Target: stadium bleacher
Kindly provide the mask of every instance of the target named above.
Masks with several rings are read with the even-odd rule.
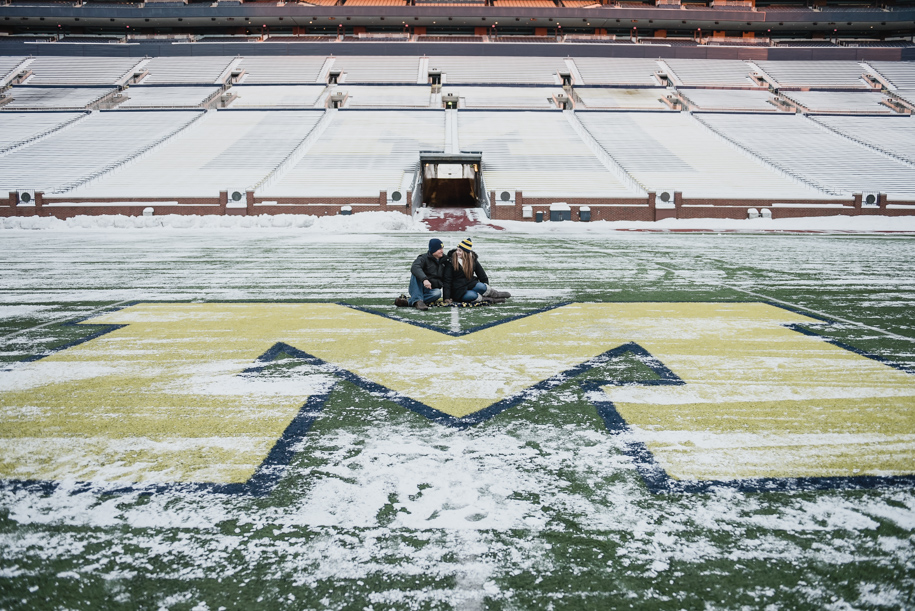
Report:
[[[828,112],[882,114],[893,114],[892,109],[880,103],[886,98],[882,93],[872,91],[850,92],[824,91],[788,91],[781,93],[784,97],[811,112]]]
[[[744,61],[734,60],[719,60],[711,62],[707,60],[687,59],[666,59],[661,62],[669,68],[668,74],[673,78],[676,84],[691,87],[699,86],[708,87],[759,87],[749,76],[751,69],[750,65]]]
[[[131,87],[121,96],[126,98],[118,104],[117,108],[121,109],[136,108],[188,108],[199,107],[222,91],[219,87],[183,86],[161,86],[151,87],[142,85]]]
[[[245,71],[240,82],[246,84],[272,85],[283,84],[297,84],[316,83],[327,60],[324,56],[253,56],[243,58],[237,67]]]
[[[442,89],[442,93],[452,93],[458,95],[462,100],[461,108],[473,108],[477,109],[492,108],[524,108],[543,109],[556,108],[552,100],[554,96],[562,93],[562,89],[552,89],[541,87],[504,87],[462,86],[457,87],[447,86]]]
[[[36,141],[61,128],[88,117],[88,113],[63,113],[3,112],[2,117],[3,128],[0,132],[0,156],[14,149]]]
[[[559,73],[568,72],[569,68],[563,59],[546,57],[484,57],[434,56],[429,58],[428,65],[430,69],[439,69],[442,73],[442,82],[447,85],[462,84],[527,84],[560,85]]]
[[[700,123],[686,113],[614,113],[591,112],[578,114],[582,123],[608,153],[648,191],[681,191],[686,198],[734,198],[740,192],[747,199],[755,198],[757,193],[765,193],[774,198],[827,198],[826,194],[810,186],[798,182],[735,151],[734,147],[703,128]]]
[[[585,108],[592,109],[638,109],[661,110],[673,110],[660,100],[667,95],[667,91],[662,88],[641,88],[635,89],[615,88],[582,87],[574,90],[582,102]]]
[[[126,81],[140,61],[135,58],[109,57],[71,57],[39,56],[31,60],[27,67],[33,74],[25,83],[36,86],[41,85],[120,85]]]
[[[157,84],[222,84],[229,75],[230,67],[241,62],[240,58],[215,56],[197,56],[195,57],[157,57],[151,59],[142,66],[150,73],[141,82],[146,85]]]
[[[202,113],[193,111],[153,112],[94,112],[89,117],[55,133],[52,137],[42,139],[30,146],[26,146],[4,156],[0,168],[0,193],[20,189],[37,189],[46,193],[65,192],[74,188],[96,175],[105,173],[151,146],[184,128]]]
[[[117,91],[115,88],[90,88],[18,86],[5,93],[12,100],[3,107],[10,110],[39,109],[55,110],[68,109],[84,109],[95,103],[101,99]]]
[[[434,97],[429,86],[390,86],[384,85],[378,86],[354,85],[344,84],[336,86],[333,91],[346,93],[348,97],[345,106],[347,108],[430,108]]]
[[[660,83],[655,79],[654,74],[660,71],[661,67],[656,60],[636,58],[629,59],[615,58],[575,58],[574,62],[583,80],[581,84],[592,85],[619,85],[656,86]]]
[[[190,128],[141,160],[72,192],[76,197],[116,197],[127,191],[165,197],[188,197],[212,195],[214,188],[224,189],[249,188],[264,180],[307,136],[325,113],[312,111],[279,111],[209,111]]]
[[[577,135],[564,114],[556,112],[519,112],[466,111],[458,113],[460,145],[463,150],[483,151],[483,176],[487,190],[514,192],[518,190],[531,197],[551,197],[563,192],[568,197],[633,197],[641,194],[616,178],[600,160]]]
[[[837,116],[818,116],[810,119],[843,136],[900,159],[915,166],[915,119],[910,115],[896,115],[892,117],[859,117]]]
[[[314,108],[325,91],[325,86],[321,85],[254,85],[244,84],[232,88],[231,92],[235,97],[229,104],[229,108]]]
[[[428,76],[420,73],[421,58],[414,56],[391,57],[367,56],[341,56],[334,59],[330,68],[331,72],[340,72],[342,76],[338,82],[355,83],[427,83]]]
[[[443,150],[445,139],[444,110],[356,111],[328,111],[332,116],[321,138],[299,159],[271,184],[264,185],[262,195],[267,198],[312,196],[329,198],[364,197],[377,197],[381,190],[389,191],[401,187],[405,174],[416,172],[418,167],[418,150]]]
[[[915,89],[915,62],[895,62],[871,61],[867,63],[875,72],[884,78],[891,88],[896,89],[911,90]]]
[[[775,112],[779,109],[771,102],[772,96],[768,91],[750,90],[704,89],[680,89],[680,95],[691,103],[698,111],[740,111],[763,112]]]
[[[866,70],[861,64],[853,61],[791,61],[787,62],[771,61],[758,61],[753,62],[776,88],[793,87],[844,88],[860,88],[864,89],[869,87],[862,77]]]
[[[523,56],[320,55],[229,57],[225,56],[116,58],[0,56],[0,72],[7,81],[24,68],[35,73],[28,82],[0,91],[0,193],[30,188],[67,201],[131,198],[214,198],[228,188],[254,189],[257,201],[371,198],[395,188],[410,189],[421,151],[481,151],[483,179],[488,190],[520,191],[530,198],[610,200],[644,198],[649,191],[679,190],[687,200],[848,200],[854,193],[883,192],[896,201],[915,201],[915,118],[898,114],[913,108],[881,104],[893,95],[915,108],[915,64],[899,62],[763,61]],[[878,75],[891,91],[879,93],[860,78],[865,73]],[[778,95],[756,84],[749,75],[763,71]],[[575,111],[560,111],[555,100],[562,95],[575,101]],[[457,95],[459,110],[442,110],[443,96]],[[43,112],[102,107],[102,112]],[[441,86],[429,82],[433,70],[442,74]],[[340,110],[326,108],[346,96]],[[141,84],[128,84],[136,74]]]
[[[844,196],[864,192],[885,192],[896,198],[907,200],[915,198],[915,168],[889,158],[830,132],[808,118],[794,115],[702,114],[695,118],[743,149],[751,152],[767,163],[831,195]]]

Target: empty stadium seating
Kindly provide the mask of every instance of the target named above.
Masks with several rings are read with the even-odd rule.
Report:
[[[692,201],[849,201],[853,193],[884,192],[894,201],[915,201],[915,118],[898,113],[915,111],[915,62],[760,61],[581,57],[371,55],[145,57],[141,58],[0,56],[0,102],[0,193],[31,188],[68,201],[143,198],[214,198],[227,189],[253,189],[258,201],[370,200],[394,188],[411,188],[421,151],[482,151],[482,172],[486,190],[520,191],[528,198],[595,200],[646,198],[649,191],[678,191]],[[459,98],[458,110],[443,111],[443,96]],[[562,111],[556,99],[572,99],[575,111]],[[777,93],[751,79],[753,73],[762,74]],[[885,86],[883,93],[861,77],[867,73]],[[13,79],[24,72],[33,74],[22,84]],[[441,86],[429,77],[440,73]],[[59,112],[92,108],[93,112]]]
[[[243,189],[255,186],[269,175],[308,135],[324,114],[313,111],[211,111],[184,132],[141,160],[74,191],[73,195],[79,197],[116,197],[128,190],[158,197],[177,197],[212,196],[214,190]]]
[[[357,111],[328,111],[334,115],[322,136],[296,163],[292,165],[274,182],[262,190],[263,197],[313,197],[339,198],[369,196],[377,197],[381,190],[389,191],[400,187],[405,173],[417,172],[418,166],[418,151],[423,150],[443,150],[445,138],[444,110]]]

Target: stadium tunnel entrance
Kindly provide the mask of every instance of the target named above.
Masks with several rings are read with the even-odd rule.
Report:
[[[481,165],[482,161],[482,153],[476,152],[449,153],[421,152],[420,157],[422,202],[425,206],[433,208],[469,208],[486,207],[484,200],[486,196],[482,183]]]

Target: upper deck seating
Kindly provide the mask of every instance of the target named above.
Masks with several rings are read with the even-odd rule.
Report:
[[[93,57],[39,56],[29,63],[28,68],[34,75],[26,82],[30,85],[111,85],[120,84],[128,78],[140,60],[135,58],[111,57]]]
[[[775,112],[779,109],[771,102],[772,96],[768,91],[760,90],[729,90],[707,89],[681,89],[680,94],[696,106],[698,110],[707,111],[736,111]]]
[[[652,76],[661,69],[656,60],[639,58],[575,58],[574,62],[587,85],[601,84],[606,85],[643,85],[658,86],[658,81]]]
[[[331,71],[344,73],[342,80],[337,82],[356,83],[417,83],[419,78],[420,57],[416,56],[337,56],[331,67]],[[427,81],[427,75],[422,75],[423,82]]]
[[[325,89],[324,85],[245,85],[232,86],[230,93],[238,96],[228,105],[233,108],[314,108]]]
[[[197,56],[193,57],[157,57],[150,60],[144,67],[150,74],[141,82],[146,85],[153,84],[220,84],[225,80],[227,68],[237,59],[233,57],[211,56]]]
[[[123,95],[127,98],[118,105],[118,109],[143,108],[189,108],[198,107],[221,90],[219,87],[181,86],[150,87],[141,85],[132,87],[124,91]]]
[[[485,87],[463,86],[451,86],[445,85],[441,93],[454,93],[463,99],[463,107],[480,109],[485,108],[527,108],[544,109],[555,108],[552,99],[553,94],[560,93],[562,90],[539,87]]]
[[[915,61],[890,62],[888,61],[869,61],[868,64],[894,88],[899,89],[915,89]]]
[[[111,88],[44,87],[17,86],[6,92],[8,96],[12,97],[12,101],[3,107],[8,109],[84,109],[117,89]]]
[[[861,78],[865,71],[864,67],[853,61],[755,61],[756,65],[775,81],[777,87],[849,88],[868,88],[868,84]]]
[[[891,114],[892,110],[880,103],[886,98],[881,93],[873,91],[849,92],[821,91],[782,91],[782,95],[812,112],[833,112]]]
[[[241,83],[248,84],[304,84],[317,82],[319,76],[326,59],[324,56],[251,56],[243,58],[238,68],[245,71]]]
[[[677,59],[672,58],[662,60],[669,68],[678,83],[687,86],[740,87],[758,87],[749,76],[751,69],[750,65],[740,60],[719,60]]]
[[[552,85],[561,84],[558,74],[568,72],[568,68],[563,58],[539,57],[515,57],[511,56],[499,57],[484,56],[478,57],[432,56],[428,64],[430,69],[439,69],[443,74],[443,84],[489,84],[539,84]]]
[[[348,93],[346,108],[430,108],[432,97],[429,86],[364,86],[343,84],[337,86],[334,90]]]
[[[659,100],[667,94],[666,88],[648,88],[634,89],[612,88],[581,87],[574,90],[587,108],[606,109],[635,109],[669,110],[671,109]]]

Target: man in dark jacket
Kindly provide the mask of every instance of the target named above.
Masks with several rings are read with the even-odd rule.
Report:
[[[427,304],[440,299],[442,294],[443,261],[444,251],[443,243],[440,239],[434,238],[429,241],[428,251],[418,256],[411,267],[411,275],[408,305],[421,310],[428,310]]]

